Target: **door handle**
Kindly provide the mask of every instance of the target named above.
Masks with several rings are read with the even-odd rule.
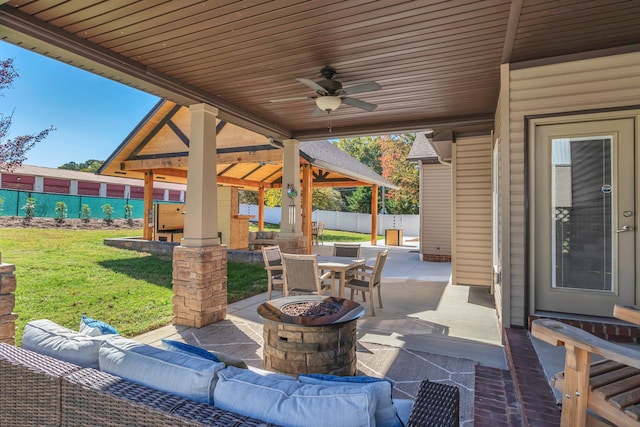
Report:
[[[626,225],[622,227],[623,228],[615,231],[618,233],[632,231],[634,230],[634,227],[630,225]]]

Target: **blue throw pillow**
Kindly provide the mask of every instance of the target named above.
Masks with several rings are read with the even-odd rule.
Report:
[[[102,321],[91,318],[83,315],[80,324],[80,331],[86,335],[91,336],[97,336],[111,334],[118,334],[118,331],[112,326]]]
[[[391,396],[393,384],[390,380],[386,379],[367,376],[340,376],[324,374],[302,374],[297,378],[304,384],[328,385],[333,384],[337,385],[352,384],[369,384],[373,386],[374,396],[377,402],[375,413],[376,425],[380,427],[400,427],[404,425],[399,417]]]
[[[163,339],[162,343],[168,350],[183,353],[185,353],[208,360],[216,362],[221,362],[228,366],[234,366],[243,369],[247,369],[248,365],[242,360],[238,358],[219,352],[207,350],[196,346],[181,342],[167,339]]]
[[[206,350],[196,346],[181,342],[167,339],[162,339],[162,343],[166,346],[168,350],[174,351],[187,354],[198,357],[208,360],[216,362],[220,362],[220,359],[213,354]]]

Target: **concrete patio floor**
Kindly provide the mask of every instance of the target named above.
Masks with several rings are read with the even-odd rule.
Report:
[[[501,369],[508,369],[492,298],[487,288],[450,285],[451,263],[424,262],[419,259],[417,240],[407,237],[401,246],[385,246],[382,239],[376,247],[368,243],[362,243],[361,256],[367,259],[368,264],[374,264],[377,251],[389,248],[389,256],[383,272],[383,285],[382,290],[384,309],[376,308],[376,316],[369,315],[369,302],[363,304],[366,314],[358,320],[358,341],[416,350],[446,356],[470,359],[481,365]],[[257,314],[256,308],[267,299],[266,292],[231,304],[227,307],[227,319],[262,325],[262,321]],[[166,337],[185,332],[187,328],[170,325],[141,335],[136,338],[154,344]],[[330,243],[313,247],[313,253],[330,255],[333,249]],[[278,298],[281,294],[275,290],[272,298]],[[355,301],[362,302],[358,295]]]
[[[376,308],[376,316],[369,315],[369,303],[364,303],[365,315],[358,320],[358,342],[377,344],[473,361],[476,366],[473,420],[464,421],[463,426],[491,427],[519,425],[558,426],[559,412],[544,373],[565,359],[559,351],[535,353],[529,332],[523,330],[507,329],[505,336],[499,328],[495,308],[488,288],[450,285],[451,264],[420,261],[417,238],[405,237],[402,246],[386,246],[383,239],[375,246],[362,242],[361,256],[367,258],[367,264],[373,265],[378,250],[389,249],[389,256],[383,272],[383,285],[382,289],[384,308]],[[257,313],[257,307],[267,300],[266,292],[229,305],[227,309],[227,320],[248,327],[251,333],[261,335],[262,322]],[[163,338],[175,339],[186,336],[206,337],[216,333],[215,324],[199,329],[169,325],[136,337],[140,340],[158,346]],[[261,351],[252,346],[246,362],[258,367],[261,362]],[[332,255],[333,244],[313,246],[313,253]],[[275,290],[272,298],[278,298],[281,294]]]

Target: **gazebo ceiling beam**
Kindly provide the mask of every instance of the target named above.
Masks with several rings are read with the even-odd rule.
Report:
[[[152,156],[145,156],[147,158],[126,160],[121,163],[120,170],[134,170],[164,168],[188,168],[188,156],[166,157],[159,155],[158,157]],[[272,151],[249,151],[218,154],[217,159],[218,164],[253,163],[276,163],[282,161],[282,154],[277,150]]]

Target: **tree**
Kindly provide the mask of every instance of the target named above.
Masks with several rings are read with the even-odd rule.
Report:
[[[382,154],[380,159],[382,168],[382,176],[386,179],[399,187],[399,190],[391,190],[386,194],[385,203],[388,213],[397,214],[414,214],[418,213],[419,200],[419,171],[417,165],[406,160],[408,154],[415,139],[415,134],[403,134],[380,137],[379,142]]]
[[[325,210],[332,211],[339,211],[342,209],[343,203],[341,195],[338,191],[332,188],[317,188],[312,190],[312,201],[313,209]]]
[[[380,160],[382,153],[378,141],[378,137],[360,137],[358,138],[344,138],[337,141],[336,146],[380,175],[382,171]]]
[[[105,162],[101,160],[91,159],[84,162],[79,163],[73,162],[68,162],[58,167],[60,169],[80,171],[93,173],[97,171],[101,166]]]
[[[366,187],[362,186],[356,188],[347,199],[347,209],[349,212],[366,213],[371,213],[371,203],[372,191],[371,187]]]
[[[55,130],[52,126],[36,134],[16,136],[15,138],[8,138],[12,122],[13,112],[9,115],[0,114],[0,171],[5,170],[10,172],[21,166],[26,159],[26,153],[37,143],[46,138],[51,131]],[[19,75],[14,66],[13,61],[13,57],[5,60],[0,60],[0,91],[10,88],[13,82]]]

